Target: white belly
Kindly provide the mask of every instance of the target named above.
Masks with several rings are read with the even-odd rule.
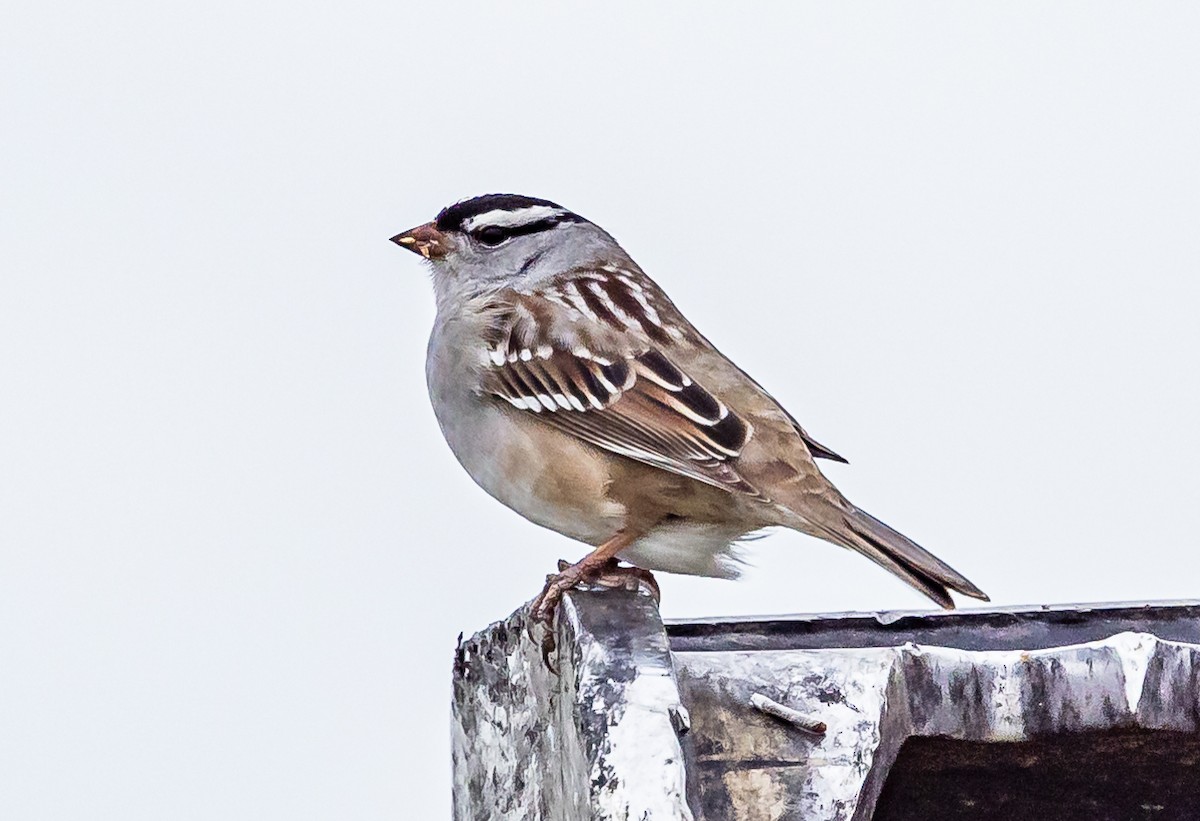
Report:
[[[740,576],[744,567],[744,559],[735,542],[746,534],[743,528],[696,522],[681,521],[664,524],[652,530],[620,554],[621,559],[644,569],[691,575],[732,579]]]

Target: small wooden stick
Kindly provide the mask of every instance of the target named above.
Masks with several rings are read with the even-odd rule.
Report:
[[[779,703],[763,695],[756,693],[751,695],[750,700],[751,705],[762,712],[792,725],[805,732],[815,735],[823,736],[827,730],[826,723],[809,717],[793,709]]]

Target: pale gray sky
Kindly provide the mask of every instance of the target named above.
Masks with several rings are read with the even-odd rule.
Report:
[[[504,190],[552,198],[609,228],[700,328],[852,464],[827,469],[848,496],[943,556],[1003,604],[1189,597],[1196,594],[1200,429],[1200,8],[1191,4],[1020,3],[864,5],[605,4],[594,9],[388,2],[311,4],[219,2],[48,2],[8,9],[0,36],[0,244],[0,817],[24,819],[370,819],[446,817],[449,807],[448,698],[453,640],[507,614],[534,593],[558,557],[578,558],[583,548],[524,522],[476,489],[444,447],[426,400],[422,362],[433,303],[420,265],[386,239],[462,196]],[[661,577],[667,617],[925,607],[925,600],[863,559],[792,533],[756,543],[753,569],[741,583]]]

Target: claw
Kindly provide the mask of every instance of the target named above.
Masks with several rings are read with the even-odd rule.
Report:
[[[650,572],[637,568],[620,566],[615,555],[636,540],[639,532],[622,530],[587,556],[573,564],[560,559],[557,564],[558,572],[547,576],[543,589],[530,606],[528,628],[531,640],[535,640],[532,629],[536,623],[541,623],[545,631],[541,643],[543,660],[547,667],[557,675],[558,671],[551,662],[550,655],[555,651],[554,618],[559,603],[564,593],[581,583],[597,582],[603,586],[628,588],[631,581],[637,584],[645,583],[657,602],[659,598],[659,587]]]
[[[550,657],[556,649],[554,618],[563,593],[573,587],[581,580],[582,575],[577,568],[572,572],[573,566],[562,560],[558,561],[559,572],[547,575],[544,588],[530,606],[530,620],[528,624],[529,635],[532,640],[537,640],[534,634],[534,625],[541,624],[543,628],[543,634],[540,642],[543,661],[548,669],[557,676],[558,672]]]
[[[559,604],[564,593],[586,579],[589,574],[586,568],[559,560],[558,565],[560,572],[548,575],[543,590],[530,606],[530,637],[534,638],[532,631],[534,623],[541,623],[544,631],[541,642],[543,662],[556,676],[558,672],[549,657],[556,650],[556,642],[554,632],[554,618]]]

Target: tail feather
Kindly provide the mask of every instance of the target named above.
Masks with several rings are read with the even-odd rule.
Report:
[[[950,590],[973,598],[990,601],[986,594],[962,575],[927,550],[864,511],[851,505],[844,515],[845,528],[840,534],[851,547],[899,577],[946,609],[954,609],[954,603],[950,595]]]

